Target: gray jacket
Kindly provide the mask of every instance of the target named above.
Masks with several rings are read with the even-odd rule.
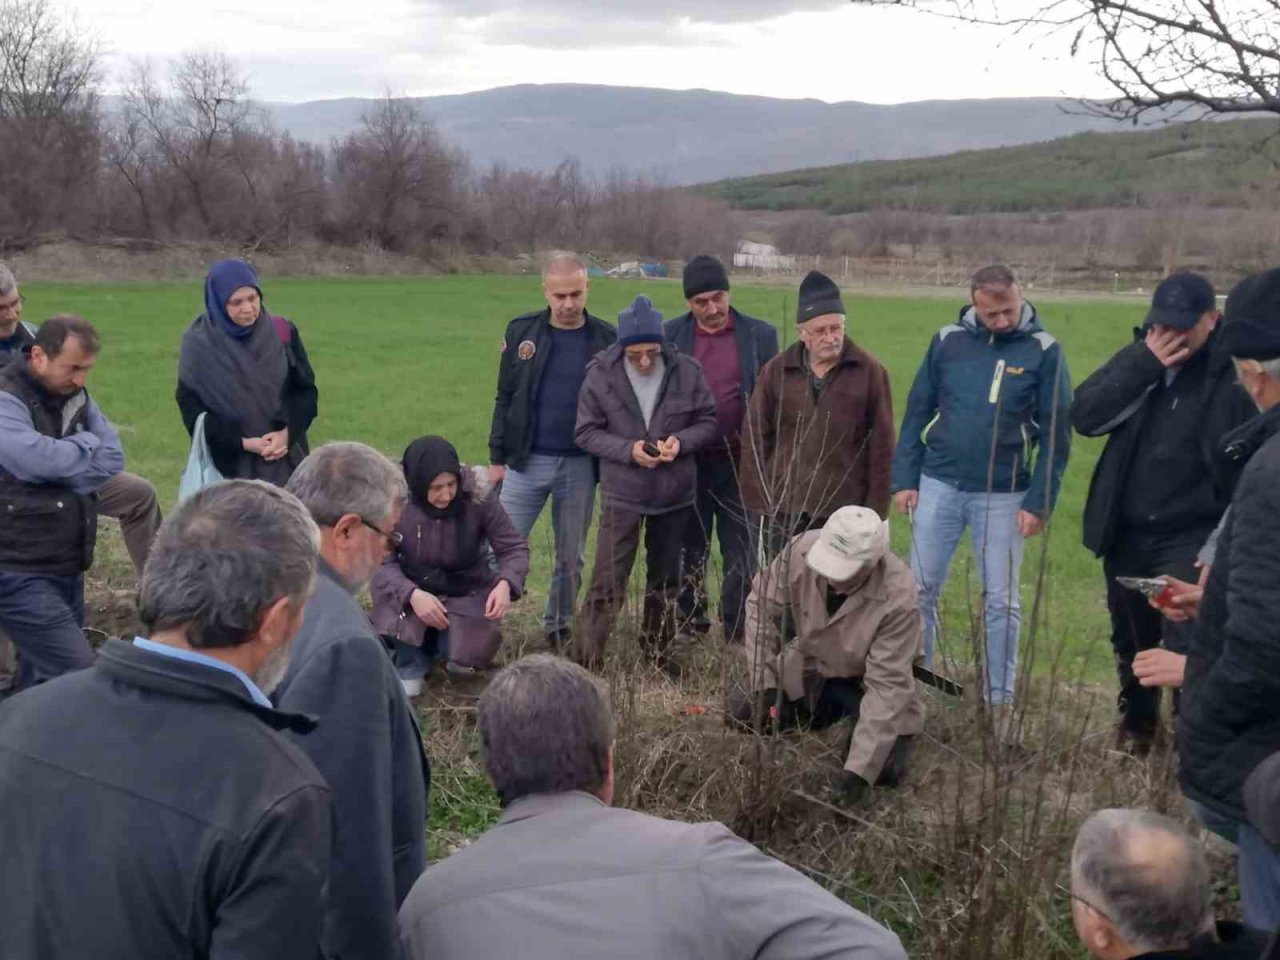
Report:
[[[304,622],[293,643],[290,668],[272,696],[280,709],[315,716],[319,722],[314,732],[293,739],[329,783],[333,807],[334,841],[321,948],[323,957],[387,959],[397,951],[395,912],[425,865],[425,831],[429,769],[416,719],[387,652],[355,598],[322,559],[317,573],[314,593],[306,605]]]
[[[401,939],[409,960],[468,960],[485,957],[531,960],[608,957],[612,960],[745,960],[749,958],[849,960],[899,960],[906,956],[897,937],[786,865],[765,855],[718,823],[685,824],[608,806],[586,793],[529,796],[511,805],[494,828],[421,876],[400,911]]]
[[[660,514],[695,503],[697,474],[693,454],[717,437],[715,401],[698,362],[680,353],[668,342],[662,346],[665,373],[648,429],[627,374],[624,347],[617,343],[598,354],[590,362],[579,394],[575,441],[580,448],[600,458],[600,482],[603,506],[649,515]],[[652,469],[638,466],[631,455],[635,441],[645,439],[656,442],[671,436],[680,438],[680,453],[675,460]]]

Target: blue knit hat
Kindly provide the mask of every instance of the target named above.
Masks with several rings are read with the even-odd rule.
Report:
[[[653,307],[648,297],[639,294],[630,306],[618,314],[618,341],[623,347],[643,343],[656,343],[660,344],[664,342],[663,323],[663,315]]]

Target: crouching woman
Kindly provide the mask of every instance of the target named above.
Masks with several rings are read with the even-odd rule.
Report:
[[[454,447],[442,437],[429,436],[416,439],[404,452],[402,464],[411,496],[396,528],[400,544],[372,580],[373,622],[377,632],[394,642],[397,669],[410,697],[418,694],[437,657],[444,657],[451,672],[469,673],[489,667],[501,644],[500,623],[522,591],[529,566],[529,545],[512,524],[495,491],[488,487],[486,470],[463,469]],[[490,566],[487,544],[498,561],[496,571]]]

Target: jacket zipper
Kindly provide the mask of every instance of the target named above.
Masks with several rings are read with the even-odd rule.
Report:
[[[929,421],[921,432],[920,437],[921,443],[927,444],[927,437],[940,418],[941,414],[939,409]]]

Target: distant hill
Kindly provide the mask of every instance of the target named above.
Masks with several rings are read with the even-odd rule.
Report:
[[[930,158],[844,164],[712,183],[698,189],[746,210],[818,210],[833,214],[889,209],[956,214],[987,212],[1061,211],[1146,205],[1192,200],[1200,206],[1253,207],[1261,193],[1269,194],[1273,206],[1280,191],[1280,139],[1280,121],[1246,120],[1229,122],[1182,124],[1129,133],[1083,133],[1038,144],[965,152]]]
[[[512,86],[467,94],[414,99],[449,141],[462,148],[479,169],[498,162],[514,168],[550,169],[568,157],[577,157],[587,171],[602,175],[612,169],[655,175],[672,184],[690,184],[732,177],[841,163],[924,156],[1047,140],[1089,130],[1116,130],[1116,122],[1082,115],[1074,101],[1046,98],[919,102],[888,106],[854,102],[828,104],[817,100],[791,100],[696,90],[679,91],[596,85],[553,84]],[[344,99],[294,104],[265,104],[276,125],[298,138],[323,143],[356,129],[370,100]]]

